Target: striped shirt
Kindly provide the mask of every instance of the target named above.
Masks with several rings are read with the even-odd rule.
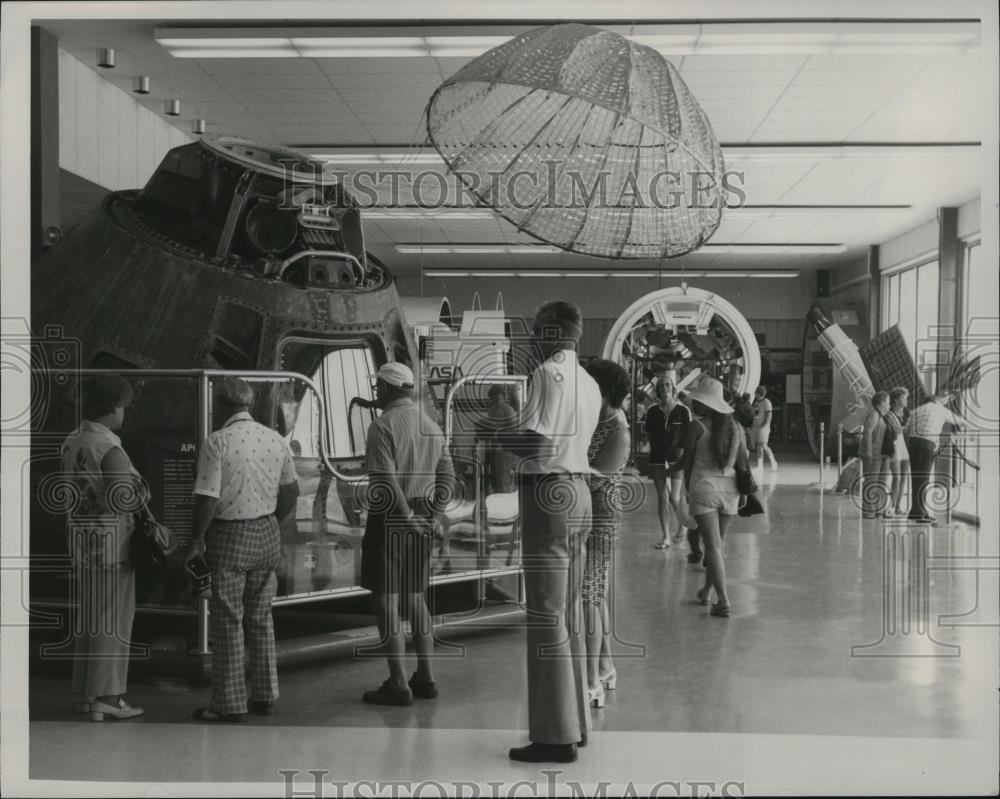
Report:
[[[441,428],[409,398],[400,398],[388,404],[382,413],[369,427],[366,443],[365,467],[370,473],[395,475],[405,498],[430,500],[436,480],[439,464],[444,474],[450,477],[454,471]]]
[[[256,422],[248,412],[239,412],[228,419],[222,428],[209,436],[201,447],[194,489],[195,494],[218,498],[219,502],[215,514],[217,520],[251,520],[274,513],[277,503],[278,486],[296,482],[296,475],[289,446],[277,432]]]

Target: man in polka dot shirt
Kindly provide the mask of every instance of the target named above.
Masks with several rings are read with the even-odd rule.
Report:
[[[248,412],[254,400],[251,385],[235,377],[225,377],[217,385],[213,418],[222,424],[201,446],[194,490],[195,499],[192,541],[186,560],[190,562],[203,554],[212,573],[212,593],[210,599],[210,637],[212,645],[212,697],[209,707],[195,710],[195,718],[205,721],[240,721],[247,711],[268,715],[278,694],[275,648],[271,604],[277,585],[275,571],[282,553],[278,521],[293,511],[299,492],[291,452],[285,440],[275,431],[256,422]],[[245,660],[249,664],[250,683],[248,691]]]

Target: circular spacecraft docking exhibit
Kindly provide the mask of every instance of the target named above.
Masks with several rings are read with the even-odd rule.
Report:
[[[760,381],[761,373],[760,353],[755,335],[746,319],[737,308],[717,294],[694,288],[671,287],[648,294],[635,302],[618,318],[605,340],[602,356],[623,365],[632,374],[634,403],[650,399],[653,381],[662,377],[670,380],[681,390],[693,388],[701,377],[706,375],[719,379],[729,393],[740,394],[754,390]]]

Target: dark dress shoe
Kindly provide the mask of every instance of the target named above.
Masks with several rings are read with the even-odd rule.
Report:
[[[274,701],[262,700],[251,700],[248,704],[248,710],[252,713],[258,715],[271,715],[273,710]]]
[[[687,559],[689,563],[699,563],[702,561],[703,555],[700,553],[688,553]]]
[[[439,693],[435,681],[427,680],[420,680],[415,673],[410,679],[408,683],[413,696],[426,699],[433,699],[438,697]]]
[[[363,694],[363,702],[373,704],[397,706],[408,706],[413,704],[413,695],[409,688],[399,690],[395,690],[391,688],[390,680],[386,680],[378,689],[367,691]]]
[[[510,759],[523,762],[538,763],[544,762],[569,763],[577,760],[577,744],[552,744],[532,743],[528,745],[510,749],[509,754]]]

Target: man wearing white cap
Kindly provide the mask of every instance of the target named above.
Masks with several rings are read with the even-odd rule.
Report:
[[[364,693],[363,700],[370,704],[411,705],[414,696],[431,699],[439,695],[431,667],[433,640],[430,614],[425,597],[430,575],[430,557],[435,514],[442,511],[453,486],[453,467],[441,428],[413,401],[414,377],[410,369],[399,362],[390,362],[378,369],[375,405],[383,411],[369,428],[366,446],[366,467],[369,473],[369,508],[362,548],[361,585],[372,592],[375,613],[391,676],[378,688]],[[405,674],[405,644],[401,626],[399,603],[405,601],[418,660],[417,669],[408,683]]]

